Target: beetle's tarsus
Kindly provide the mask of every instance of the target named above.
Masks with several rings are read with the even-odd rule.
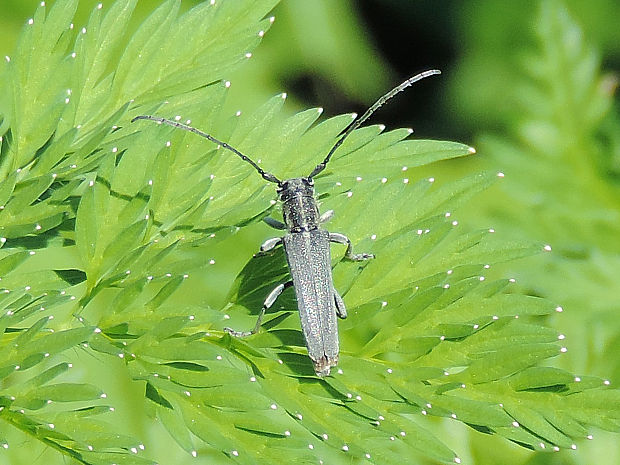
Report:
[[[233,328],[226,327],[225,326],[224,331],[233,337],[241,338],[242,337],[247,337],[256,334],[252,331],[238,331],[231,329]]]

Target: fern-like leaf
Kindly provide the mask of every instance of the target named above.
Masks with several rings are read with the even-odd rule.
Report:
[[[177,1],[164,1],[137,30],[118,57],[110,50],[123,47],[119,35],[135,3],[121,0],[105,15],[97,8],[71,47],[69,22],[75,3],[59,0],[46,19],[42,6],[9,67],[12,82],[33,79],[24,88],[41,94],[41,107],[27,109],[50,127],[34,138],[21,105],[26,95],[13,86],[11,107],[2,109],[8,131],[3,139],[3,175],[0,191],[18,226],[9,230],[0,263],[12,285],[5,297],[2,375],[11,380],[16,371],[33,370],[18,397],[8,382],[0,418],[82,463],[144,463],[136,440],[116,434],[90,416],[102,412],[99,388],[62,379],[64,365],[45,361],[81,344],[104,360],[123,358],[126,372],[144,391],[144,401],[183,450],[194,456],[223,455],[240,463],[341,462],[402,463],[404,457],[426,457],[446,464],[461,460],[423,424],[426,415],[452,418],[533,449],[569,448],[593,426],[616,430],[620,412],[602,406],[617,405],[618,392],[596,378],[576,380],[572,374],[540,365],[563,351],[557,332],[539,324],[539,318],[557,312],[556,304],[512,290],[510,280],[494,278],[488,270],[495,263],[544,251],[543,243],[502,243],[488,230],[461,232],[455,210],[494,182],[497,174],[485,172],[448,183],[421,177],[414,168],[473,153],[469,147],[453,142],[406,140],[410,131],[371,126],[354,131],[316,182],[322,208],[337,212],[330,228],[346,233],[360,250],[376,253],[377,259],[363,264],[342,261],[334,249],[334,281],[347,303],[350,318],[342,324],[341,360],[332,377],[316,378],[304,346],[292,293],[285,294],[269,313],[263,330],[249,339],[233,339],[221,329],[227,325],[250,327],[268,289],[288,276],[281,253],[250,259],[234,281],[222,279],[212,254],[234,255],[238,231],[269,214],[278,215],[274,190],[234,155],[190,134],[143,122],[130,124],[128,117],[149,112],[172,118],[180,114],[252,157],[282,178],[310,173],[352,119],[346,114],[317,123],[320,111],[313,109],[286,117],[280,94],[249,115],[227,117],[222,110],[229,86],[224,75],[249,54],[271,22],[264,19],[274,0],[207,2],[179,17]],[[33,33],[54,39],[58,53],[34,54],[47,72],[60,63],[69,71],[45,89],[27,69]],[[195,271],[231,289],[224,304],[206,290],[198,306],[190,297],[189,271]],[[34,315],[57,303],[62,320],[54,334],[43,333],[51,319]],[[47,401],[85,406],[48,412]],[[44,216],[37,222],[19,217],[31,207]],[[55,207],[62,214],[43,227]],[[37,254],[31,255],[27,244],[37,244]]]

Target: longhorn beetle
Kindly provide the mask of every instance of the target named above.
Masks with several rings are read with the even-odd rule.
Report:
[[[345,259],[359,261],[375,258],[371,253],[353,254],[351,241],[346,235],[324,231],[319,225],[328,221],[334,213],[330,210],[320,215],[314,191],[314,177],[323,171],[336,150],[341,146],[345,139],[389,99],[417,81],[441,72],[433,69],[418,74],[410,78],[381,97],[359,118],[354,119],[345,130],[322,162],[318,164],[308,176],[289,179],[282,181],[273,174],[265,171],[251,159],[233,147],[200,130],[175,121],[148,115],[136,116],[132,121],[143,119],[162,123],[194,133],[211,141],[232,152],[248,163],[267,181],[277,184],[277,193],[282,204],[284,223],[268,217],[264,221],[274,228],[287,231],[283,237],[269,239],[262,244],[259,253],[267,253],[282,243],[285,252],[292,280],[278,285],[267,297],[263,305],[254,328],[250,331],[235,331],[229,328],[224,329],[233,336],[242,337],[254,334],[259,330],[265,311],[270,308],[278,297],[287,287],[294,286],[304,338],[316,374],[321,377],[329,375],[331,367],[337,366],[339,351],[339,342],[336,316],[346,319],[347,313],[343,299],[334,288],[331,266],[330,241],[346,245]]]

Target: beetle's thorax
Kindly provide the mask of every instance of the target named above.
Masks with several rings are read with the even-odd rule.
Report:
[[[314,183],[312,178],[295,178],[283,181],[278,189],[278,194],[282,204],[283,218],[289,232],[299,232],[315,230],[319,228],[319,210],[314,195]]]

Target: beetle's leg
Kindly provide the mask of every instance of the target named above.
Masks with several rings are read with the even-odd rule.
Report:
[[[337,315],[339,318],[343,319],[347,318],[347,313],[345,304],[342,298],[336,290],[334,289],[333,291],[335,307]]]
[[[349,238],[343,234],[337,233],[329,233],[329,241],[347,245],[347,248],[345,254],[345,258],[355,261],[361,261],[374,258],[374,255],[367,253],[353,254],[352,249],[352,244]]]
[[[334,214],[334,210],[328,210],[320,216],[319,221],[320,224],[325,223],[329,221],[333,216]]]
[[[266,217],[262,219],[264,220],[263,221],[270,226],[275,229],[282,230],[286,229],[286,225],[283,223],[277,220],[270,217]]]
[[[274,238],[271,238],[265,241],[260,247],[260,251],[253,256],[259,256],[264,255],[271,251],[277,246],[282,243],[282,238],[278,237]]]
[[[250,331],[236,331],[228,327],[224,328],[224,332],[225,331],[234,337],[246,337],[257,333],[261,325],[264,316],[267,309],[271,307],[282,292],[287,288],[293,286],[293,281],[289,281],[285,283],[280,284],[273,289],[267,297],[260,312],[256,323],[254,328]]]

